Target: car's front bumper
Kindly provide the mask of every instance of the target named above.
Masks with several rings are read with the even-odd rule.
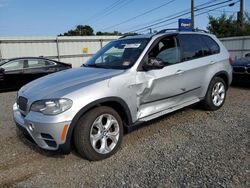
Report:
[[[14,119],[17,125],[22,131],[30,136],[38,146],[44,149],[49,150],[59,150],[61,146],[65,145],[66,143],[66,137],[68,129],[70,125],[71,121],[56,122],[54,121],[48,122],[49,117],[43,116],[45,117],[41,117],[41,114],[37,114],[36,112],[32,112],[28,113],[25,117],[18,108],[17,104],[13,104],[13,111]]]

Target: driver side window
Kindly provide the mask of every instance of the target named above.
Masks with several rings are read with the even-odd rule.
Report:
[[[180,50],[177,44],[176,40],[174,36],[169,36],[160,40],[153,48],[149,53],[149,58],[156,58],[162,60],[165,65],[165,66],[175,64],[180,62]]]

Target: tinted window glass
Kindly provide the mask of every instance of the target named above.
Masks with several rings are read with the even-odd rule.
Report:
[[[36,59],[30,59],[32,60],[28,60],[28,68],[29,68],[44,67],[45,65],[45,61]]]
[[[15,61],[11,61],[2,65],[1,67],[5,69],[5,71],[19,70],[23,68],[23,61],[21,60],[13,60]]]
[[[206,45],[209,49],[210,53],[209,51],[209,55],[210,55],[214,54],[219,53],[220,50],[218,45],[211,37],[204,35],[200,35],[201,39]]]
[[[49,66],[56,65],[56,63],[51,61],[46,60],[45,63],[46,66]]]
[[[152,57],[161,59],[166,65],[174,64],[180,62],[180,51],[178,46],[176,46],[176,42],[175,37],[171,36],[164,38],[157,43],[149,53],[149,58],[153,58]]]
[[[178,37],[182,51],[182,61],[186,61],[201,57],[203,57],[204,51],[206,46],[202,45],[202,41],[200,40],[199,35],[195,35],[187,34],[185,35],[179,35]]]

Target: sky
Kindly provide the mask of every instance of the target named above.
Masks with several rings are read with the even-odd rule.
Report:
[[[74,28],[78,25],[89,25],[93,28],[95,32],[100,31],[112,31],[129,32],[144,28],[144,29],[136,32],[145,33],[149,32],[148,25],[152,25],[158,22],[163,22],[158,25],[151,26],[152,30],[159,30],[165,28],[178,28],[178,17],[168,21],[164,21],[175,14],[190,9],[190,4],[191,0],[0,0],[0,36],[55,36]],[[208,16],[211,15],[217,17],[221,15],[224,11],[228,15],[232,15],[236,16],[239,9],[239,4],[238,0],[231,0],[231,2],[238,2],[233,7],[226,6],[230,3],[226,3],[201,10],[195,12],[195,27],[202,29],[206,29],[208,22]],[[210,5],[226,1],[227,0],[194,0],[196,6],[203,4],[203,8]],[[250,0],[244,0],[245,7],[245,11],[250,12]],[[180,18],[190,18],[189,13]],[[223,7],[216,10],[207,12],[217,7]],[[154,12],[150,10],[155,9]]]

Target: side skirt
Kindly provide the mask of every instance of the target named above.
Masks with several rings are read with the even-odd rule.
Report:
[[[151,120],[161,116],[177,110],[187,106],[191,105],[200,101],[197,97],[196,99],[195,99],[188,101],[185,102],[179,105],[172,107],[171,107],[167,109],[156,113],[142,118],[138,120],[139,122],[143,121],[142,122]]]

